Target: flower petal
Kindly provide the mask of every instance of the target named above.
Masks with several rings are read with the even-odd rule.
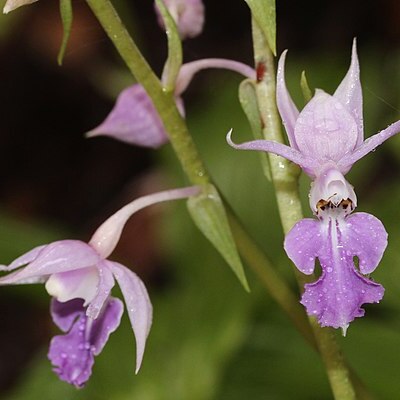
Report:
[[[57,301],[56,299],[52,299],[50,309],[50,313],[54,322],[64,333],[70,330],[75,320],[82,315],[83,311],[83,303],[82,299],[76,299],[69,301],[65,303]]]
[[[351,65],[346,75],[338,87],[333,96],[342,104],[353,117],[357,124],[358,130],[357,146],[361,145],[364,139],[363,114],[363,101],[362,90],[360,80],[360,72],[356,44],[356,39],[354,39],[352,50]]]
[[[129,144],[146,147],[154,148],[158,148],[167,142],[168,138],[161,120],[149,96],[141,85],[135,84],[123,90],[119,95],[114,107],[103,123],[94,129],[87,133],[87,137],[99,136],[100,135],[109,136]]]
[[[382,298],[384,293],[384,289],[381,285],[361,276],[354,269],[352,259],[346,258],[341,263],[340,270],[326,268],[320,278],[317,282],[305,285],[305,291],[302,297],[301,302],[306,308],[308,314],[317,317],[319,323],[322,327],[329,326],[335,328],[342,328],[344,336],[350,323],[357,317],[361,317],[365,314],[365,310],[361,306],[367,303],[378,303]]]
[[[87,317],[84,312],[83,302],[75,300],[65,303],[60,303],[53,299],[52,310],[52,315],[55,322],[65,331],[71,329],[67,334],[54,337],[51,342],[48,355],[54,367],[54,371],[58,374],[59,378],[78,387],[83,387],[91,375],[94,362],[94,356],[100,353],[112,332],[116,330],[119,325],[123,311],[123,306],[120,300],[111,298],[108,302],[106,307],[98,319],[94,320]]]
[[[284,244],[284,248],[288,256],[293,262],[299,270],[305,274],[309,275],[313,273],[315,265],[315,259],[318,255],[320,250],[324,243],[321,237],[320,228],[320,222],[314,219],[306,218],[296,223],[294,227],[289,231],[285,238]]]
[[[69,304],[70,302],[64,303],[60,303],[51,308],[57,308],[58,315],[63,315],[62,323],[66,325],[66,321],[75,321],[67,334],[55,336],[51,341],[48,354],[48,357],[54,367],[54,372],[56,372],[60,379],[74,385],[79,388],[84,386],[84,385],[91,375],[94,362],[94,356],[91,347],[86,338],[87,320],[89,319],[84,315],[83,301],[77,302],[73,299],[73,305]]]
[[[137,275],[130,270],[119,263],[107,261],[120,287],[125,300],[126,305],[136,341],[136,374],[140,368],[143,357],[146,341],[152,322],[152,306],[146,289],[143,283]]]
[[[266,140],[257,140],[246,142],[239,144],[234,143],[231,138],[232,130],[228,132],[226,139],[229,145],[234,148],[240,150],[251,150],[267,152],[275,154],[283,157],[299,165],[305,172],[311,176],[316,176],[314,171],[318,168],[318,164],[312,157],[308,157],[304,155],[299,151],[295,149],[280,143]]]
[[[338,161],[345,155],[353,150],[357,142],[357,124],[352,116],[337,99],[331,96],[319,89],[317,89],[314,96],[301,112],[297,120],[295,128],[295,139],[300,152],[305,156],[317,160],[322,164],[329,161]]]
[[[349,170],[354,163],[369,153],[374,150],[385,141],[396,134],[400,132],[400,120],[390,125],[390,126],[369,138],[353,151],[350,153],[342,157],[338,163],[338,167],[342,170]]]
[[[318,257],[322,270],[322,274],[318,281],[305,285],[305,290],[301,302],[306,308],[309,315],[316,316],[321,326],[329,326],[343,329],[344,335],[349,324],[354,318],[364,316],[364,310],[360,307],[365,303],[373,303],[378,302],[383,298],[384,288],[380,285],[364,277],[354,268],[353,256],[360,255],[360,264],[369,254],[373,257],[370,263],[365,263],[365,271],[377,262],[383,250],[381,232],[375,219],[370,219],[374,225],[373,232],[377,233],[380,245],[375,249],[368,251],[367,244],[363,245],[359,242],[372,231],[366,224],[367,216],[355,214],[350,218],[339,217],[338,210],[327,211],[322,220],[302,220],[290,231],[285,240],[285,249],[297,268],[303,272],[308,273],[312,270],[313,258]],[[357,240],[357,234],[361,234],[361,239]]]
[[[0,284],[13,284],[35,278],[45,277],[52,274],[69,271],[96,265],[101,259],[98,253],[90,246],[82,241],[72,240],[64,240],[54,242],[48,245],[40,251],[35,259],[24,268],[0,278]]]
[[[388,243],[387,239],[388,235],[381,221],[372,215],[365,213],[356,213],[346,218],[346,229],[342,230],[342,234],[343,246],[349,251],[351,255],[356,255],[359,259],[359,268],[362,274],[368,274],[374,271],[381,259]]]
[[[99,355],[103,349],[108,340],[111,333],[115,331],[118,327],[120,323],[123,312],[124,307],[122,301],[116,298],[111,297],[108,301],[106,305],[104,310],[99,317],[95,320],[93,322],[90,333],[90,341],[92,349],[94,355]]]
[[[110,295],[115,282],[112,273],[109,269],[106,262],[99,262],[97,266],[99,273],[99,277],[100,277],[97,289],[97,293],[93,300],[90,303],[85,314],[92,319],[96,319],[102,310],[104,305],[106,301]]]
[[[285,62],[287,51],[286,49],[282,54],[279,60],[277,72],[277,83],[276,92],[277,104],[279,112],[286,130],[289,141],[291,147],[299,150],[295,139],[294,132],[296,121],[299,115],[299,112],[290,95],[287,89],[285,79]]]
[[[36,247],[16,259],[9,265],[5,267],[0,269],[2,271],[11,271],[18,268],[31,262],[36,258],[37,258],[39,254],[47,245],[43,245]]]

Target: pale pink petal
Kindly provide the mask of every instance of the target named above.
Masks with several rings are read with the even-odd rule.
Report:
[[[102,310],[106,301],[109,297],[112,289],[114,285],[114,278],[106,262],[103,261],[97,264],[97,268],[99,273],[99,281],[97,289],[97,293],[93,300],[90,303],[87,309],[86,314],[89,318],[96,319]]]
[[[46,277],[52,274],[69,271],[96,265],[101,259],[98,253],[90,246],[86,243],[75,240],[62,240],[50,244],[40,251],[37,257],[24,268],[0,278],[0,284],[13,284],[28,280],[32,278],[37,278]]]
[[[353,117],[357,124],[358,130],[357,147],[362,143],[364,138],[363,115],[363,99],[360,78],[360,72],[355,38],[353,42],[351,64],[345,77],[333,95],[347,110]]]
[[[298,147],[295,139],[294,132],[296,121],[299,115],[299,112],[290,95],[286,86],[285,77],[285,62],[287,51],[286,49],[282,54],[279,60],[277,72],[277,76],[276,97],[278,109],[287,133],[289,143],[292,148],[298,149]]]
[[[103,123],[94,129],[87,133],[87,137],[92,137],[101,135],[108,136],[126,143],[143,147],[158,148],[168,141],[168,137],[166,133],[162,122],[149,96],[141,85],[135,84],[123,90],[119,95],[114,107]],[[181,106],[183,107],[180,99]]]
[[[42,245],[37,247],[36,247],[16,259],[10,264],[7,266],[1,266],[0,269],[2,271],[11,271],[16,269],[33,261],[39,254],[47,245]]]
[[[331,161],[338,161],[345,155],[351,152],[355,148],[357,140],[357,124],[352,116],[337,99],[317,88],[314,96],[301,112],[297,120],[295,128],[295,137],[297,145],[302,154],[318,161],[322,164]]]
[[[354,163],[362,158],[369,153],[374,150],[385,141],[396,134],[400,132],[400,120],[399,120],[383,130],[369,138],[353,151],[341,158],[338,163],[338,167],[342,170],[349,170]]]
[[[143,283],[137,275],[130,270],[119,263],[109,261],[107,262],[113,273],[120,287],[125,300],[126,306],[136,341],[136,374],[140,368],[142,362],[146,341],[152,322],[152,306],[146,289]]]
[[[261,151],[275,154],[283,157],[293,162],[298,165],[308,174],[313,177],[315,176],[315,171],[318,167],[318,163],[311,157],[306,156],[299,151],[293,148],[280,143],[266,140],[257,140],[246,142],[239,144],[234,143],[231,138],[232,130],[228,132],[226,139],[229,145],[236,149],[241,150],[248,150]]]

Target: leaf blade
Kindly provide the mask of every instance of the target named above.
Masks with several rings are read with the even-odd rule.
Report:
[[[199,195],[188,199],[187,204],[189,212],[195,224],[205,236],[215,247],[231,268],[247,292],[250,291],[249,287],[240,258],[230,228],[227,216],[221,199],[217,191],[212,184],[204,186],[202,193]]]

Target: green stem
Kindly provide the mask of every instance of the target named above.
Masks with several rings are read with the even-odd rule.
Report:
[[[262,120],[264,137],[268,140],[284,143],[279,115],[276,104],[276,86],[274,57],[258,24],[253,19],[253,37],[255,64],[258,72],[257,79],[256,93]],[[310,323],[316,339],[320,353],[324,363],[335,399],[340,400],[356,400],[356,392],[350,377],[350,372],[332,330],[328,328],[320,328],[313,317],[309,317]],[[285,234],[292,228],[295,223],[303,218],[298,188],[299,168],[292,165],[286,160],[276,155],[269,156],[272,178],[275,189],[280,216]],[[304,275],[297,272],[296,276],[301,289],[307,281]]]

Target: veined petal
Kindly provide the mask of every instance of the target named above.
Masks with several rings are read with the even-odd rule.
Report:
[[[146,147],[154,148],[158,148],[167,142],[168,138],[161,120],[149,96],[141,85],[135,84],[123,90],[119,95],[114,107],[103,123],[94,129],[87,133],[87,137],[99,136],[100,135],[109,136],[129,144]],[[179,99],[178,104],[180,109],[183,109],[183,103]]]
[[[381,259],[388,243],[387,239],[388,235],[381,221],[372,215],[370,214],[360,212],[349,216],[345,219],[346,229],[342,229],[342,238],[344,247],[359,259],[359,268],[362,274],[368,274],[374,271]]]
[[[38,0],[7,0],[7,1],[3,9],[3,13],[6,14],[24,5],[31,4],[37,1]]]
[[[353,151],[346,155],[342,157],[338,163],[338,167],[342,170],[349,170],[354,163],[369,153],[374,150],[385,141],[396,134],[400,132],[400,120],[399,120],[383,130],[369,138],[365,141]]]
[[[85,314],[82,301],[73,300],[66,303],[61,303],[54,300],[51,309],[54,322],[62,328],[67,334],[54,337],[51,342],[48,355],[54,367],[54,371],[58,374],[59,378],[78,387],[83,387],[91,375],[94,362],[94,356],[101,352],[111,333],[115,331],[119,325],[123,311],[123,306],[121,301],[117,299],[111,298],[108,302],[102,314],[95,320],[88,318]]]
[[[136,341],[136,374],[140,368],[143,357],[146,341],[152,322],[152,306],[146,289],[143,283],[137,275],[127,268],[120,264],[115,262],[107,261],[107,262],[115,277],[120,287],[125,300],[126,306]]]
[[[330,326],[336,328],[342,328],[344,335],[349,324],[354,318],[363,316],[365,311],[360,307],[365,303],[373,303],[378,302],[382,299],[384,292],[383,287],[361,275],[356,269],[353,260],[354,256],[360,256],[360,264],[369,254],[373,258],[368,264],[366,261],[363,271],[367,271],[379,261],[385,246],[381,237],[382,233],[373,219],[375,226],[372,230],[376,233],[379,243],[376,248],[368,250],[366,246],[361,245],[356,239],[357,235],[367,236],[371,232],[365,223],[366,216],[355,214],[347,219],[333,212],[328,211],[321,220],[303,220],[297,223],[287,236],[285,240],[285,250],[298,269],[308,274],[312,269],[312,259],[319,258],[322,270],[322,276],[316,282],[305,285],[305,290],[301,302],[306,308],[308,314],[317,317],[321,326]]]
[[[0,285],[9,284],[14,284],[34,278],[46,277],[52,274],[75,270],[96,265],[101,259],[100,255],[90,246],[86,243],[76,240],[63,240],[54,242],[48,245],[40,251],[35,259],[24,268],[0,278]]]
[[[295,138],[299,151],[305,156],[317,160],[322,164],[329,161],[336,162],[355,148],[358,136],[357,125],[353,117],[336,98],[326,93],[318,88],[314,96],[301,112],[296,122],[295,131]]]
[[[103,261],[97,264],[97,268],[99,275],[99,281],[97,289],[97,293],[93,300],[90,303],[88,307],[86,312],[87,316],[93,319],[96,319],[102,310],[106,301],[110,295],[115,282],[112,273],[108,267],[106,262]]]
[[[297,164],[309,175],[313,177],[318,166],[317,161],[312,158],[305,155],[299,151],[293,148],[280,143],[266,140],[257,140],[246,142],[239,144],[234,143],[231,138],[232,130],[228,132],[226,139],[229,145],[234,148],[240,150],[249,150],[262,151],[272,153],[283,157]]]
[[[279,112],[286,130],[289,141],[291,147],[299,150],[295,139],[294,132],[296,121],[299,115],[299,112],[290,95],[287,89],[285,79],[285,62],[287,51],[286,49],[282,54],[279,60],[277,72],[277,81],[276,92],[277,104]]]
[[[357,124],[358,134],[356,146],[360,146],[364,138],[363,115],[363,99],[360,78],[360,72],[357,51],[356,40],[354,38],[352,50],[351,65],[346,75],[338,87],[333,96],[342,104],[353,117]]]

